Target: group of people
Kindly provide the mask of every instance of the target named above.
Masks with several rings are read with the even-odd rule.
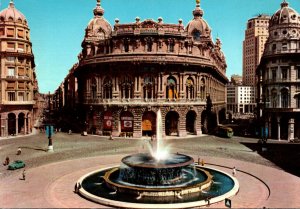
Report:
[[[3,166],[8,166],[10,163],[10,158],[7,156],[5,159],[4,163],[3,161]],[[26,178],[26,170],[24,169],[22,173],[22,178],[19,180],[24,180],[25,182]],[[17,151],[16,155],[21,155],[22,151],[20,147],[17,149]]]

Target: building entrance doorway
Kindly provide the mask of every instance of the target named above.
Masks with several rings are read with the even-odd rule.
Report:
[[[146,112],[145,112],[142,118],[142,132],[143,136],[151,136],[155,134],[156,132],[156,114],[154,112],[150,111]]]
[[[195,134],[196,132],[195,123],[196,125],[195,121],[196,123],[196,115],[195,111],[189,111],[186,116],[186,130],[188,134]]]
[[[173,112],[169,112],[166,116],[165,127],[165,131],[167,136],[178,136],[178,124],[179,116],[177,112],[171,111]]]
[[[16,133],[16,117],[14,113],[10,113],[9,115],[8,113],[8,134],[11,135],[15,135]]]

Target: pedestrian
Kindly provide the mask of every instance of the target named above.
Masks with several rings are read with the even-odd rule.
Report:
[[[70,136],[72,132],[71,130],[71,128],[68,133]]]
[[[110,134],[109,140],[113,140],[112,134],[111,136]]]
[[[204,166],[205,164],[204,160],[202,159],[201,161],[201,165]]]
[[[26,175],[25,168],[22,173],[22,177],[24,177],[21,179],[25,181],[26,179]]]
[[[22,150],[21,150],[20,146],[17,151],[17,155],[21,155]]]
[[[236,167],[233,167],[232,173],[234,177],[236,174]]]
[[[6,157],[6,158],[3,164],[5,166],[9,165],[10,161],[9,157]]]
[[[207,196],[206,201],[208,206],[210,206],[210,198],[208,197]]]

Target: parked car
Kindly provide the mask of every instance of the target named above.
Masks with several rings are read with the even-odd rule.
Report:
[[[230,138],[234,135],[233,129],[229,127],[219,125],[216,132],[216,135],[221,137]]]
[[[24,162],[20,160],[17,160],[12,163],[8,165],[8,170],[14,170],[18,169],[23,168],[25,167],[25,163]]]

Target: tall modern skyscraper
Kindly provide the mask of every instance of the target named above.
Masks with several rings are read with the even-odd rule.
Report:
[[[264,47],[269,35],[268,29],[270,17],[266,15],[259,15],[249,20],[248,19],[247,28],[245,34],[245,39],[243,43],[243,81],[244,85],[255,85],[255,73],[256,69],[259,64],[264,51]]]

